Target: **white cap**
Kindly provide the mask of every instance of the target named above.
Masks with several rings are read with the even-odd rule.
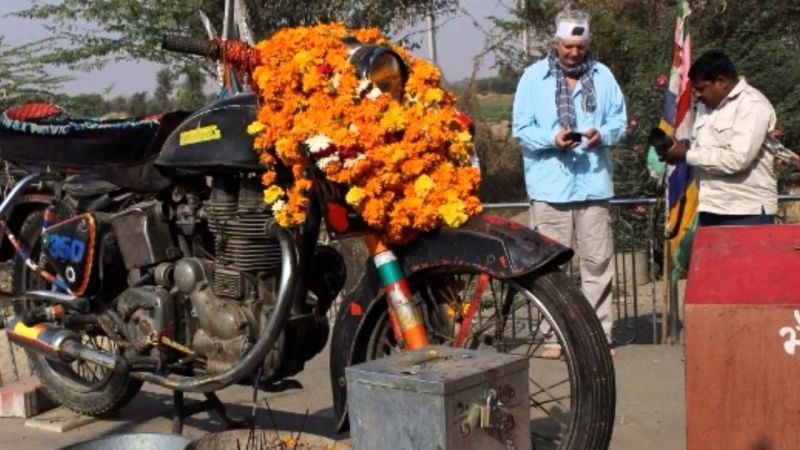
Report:
[[[588,20],[570,17],[571,18],[564,18],[558,22],[555,36],[556,38],[565,39],[577,38],[585,40],[589,38],[589,24]]]

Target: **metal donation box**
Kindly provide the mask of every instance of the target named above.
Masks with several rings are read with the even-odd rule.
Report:
[[[354,450],[390,449],[394,450],[465,449],[483,450],[513,448],[518,450],[531,449],[529,400],[528,395],[528,359],[523,357],[492,352],[481,352],[447,347],[431,346],[417,351],[399,352],[391,356],[347,368],[346,373],[351,436]]]
[[[800,449],[800,300],[800,225],[776,225],[697,228],[685,298],[685,331],[687,449]]]

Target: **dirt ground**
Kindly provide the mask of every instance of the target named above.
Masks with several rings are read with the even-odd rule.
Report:
[[[682,346],[642,345],[652,343],[652,317],[644,305],[639,317],[623,317],[618,326],[617,334],[635,344],[619,347],[615,363],[617,382],[617,406],[615,427],[610,449],[663,450],[685,448],[684,373]],[[135,432],[170,432],[171,395],[168,391],[149,386],[130,404],[113,416],[65,433],[56,433],[25,427],[23,419],[0,419],[0,448],[20,447],[31,450],[53,449],[102,435]],[[261,409],[257,423],[264,428],[285,430],[286,437],[300,430],[333,439],[344,438],[335,433],[328,373],[329,358],[327,349],[308,363],[296,380],[303,389],[291,389],[280,393],[259,394]],[[0,376],[5,384],[30,376],[24,354],[20,349],[8,346],[4,330],[0,335]],[[252,389],[236,385],[221,392],[220,396],[234,417],[250,416],[252,410]],[[222,425],[206,413],[201,413],[186,420],[184,435],[194,439],[222,429]],[[650,301],[647,285],[636,290],[642,305]],[[0,268],[0,289],[7,290],[6,272]],[[264,412],[264,399],[268,400],[272,414]],[[8,314],[9,308],[4,306],[3,311]],[[655,319],[660,325],[660,316]]]
[[[615,427],[610,448],[622,450],[668,450],[685,448],[684,383],[682,348],[678,346],[631,345],[619,348],[615,361],[618,394]],[[27,450],[48,450],[102,435],[135,432],[170,432],[171,395],[161,388],[148,387],[131,403],[114,416],[65,433],[53,433],[25,427],[23,419],[0,419],[0,449],[23,448]],[[303,389],[292,389],[279,393],[259,394],[261,410],[258,416],[259,427],[284,429],[284,434],[301,431],[335,439],[343,439],[335,433],[328,375],[328,351],[316,356],[296,379]],[[250,416],[252,408],[252,389],[236,385],[223,391],[219,395],[234,417]],[[222,424],[204,412],[186,420],[184,434],[192,439],[222,430]],[[269,401],[272,419],[263,407],[265,398]]]

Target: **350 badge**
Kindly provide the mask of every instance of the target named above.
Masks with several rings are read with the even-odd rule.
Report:
[[[55,234],[49,234],[49,250],[50,256],[57,259],[68,260],[74,263],[81,262],[85,254],[86,248],[85,242],[68,236],[62,236]]]

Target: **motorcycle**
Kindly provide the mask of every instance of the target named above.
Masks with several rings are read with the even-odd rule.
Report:
[[[571,259],[572,251],[525,227],[498,216],[478,215],[457,228],[446,227],[422,234],[408,244],[387,246],[352,213],[344,230],[333,212],[345,210],[340,187],[328,181],[320,171],[310,168],[313,187],[303,226],[280,227],[262,197],[261,177],[265,168],[253,150],[253,137],[246,129],[256,116],[257,98],[252,93],[238,92],[194,113],[177,112],[133,121],[12,122],[0,127],[0,158],[28,169],[0,205],[0,225],[17,250],[13,266],[14,315],[6,324],[9,339],[26,350],[33,371],[52,398],[76,412],[98,417],[126,405],[146,381],[179,392],[212,393],[234,384],[255,384],[268,388],[303,370],[305,362],[324,350],[330,339],[331,380],[338,430],[347,430],[345,367],[430,343],[514,353],[531,357],[531,426],[533,441],[548,441],[563,449],[607,448],[613,426],[615,398],[614,371],[603,332],[590,305],[560,267]],[[354,51],[352,61],[367,80],[393,72],[404,80],[409,67],[391,48],[351,43],[364,51]],[[331,239],[364,238],[371,254],[353,291],[340,293],[348,274],[342,255],[333,246],[319,243],[324,228]],[[6,220],[20,194],[41,180],[57,187],[48,208],[30,213],[16,230]],[[166,38],[166,49],[225,60],[224,42]],[[546,340],[562,345],[563,358],[554,362],[537,357]],[[407,296],[399,302],[385,276],[387,260]],[[338,297],[340,302],[331,333],[327,314]]]

